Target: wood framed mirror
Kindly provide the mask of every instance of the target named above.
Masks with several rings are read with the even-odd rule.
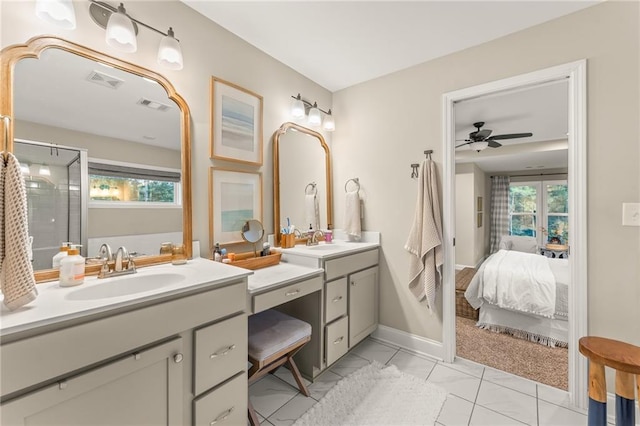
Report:
[[[286,122],[275,133],[273,139],[274,207],[274,224],[275,244],[280,247],[281,228],[287,225],[287,219],[299,229],[304,232],[309,226],[305,219],[305,197],[312,195],[317,196],[319,210],[320,228],[325,229],[332,229],[333,225],[332,208],[332,186],[330,150],[322,134],[315,131],[291,122]]]
[[[167,79],[153,71],[113,57],[87,47],[54,36],[38,36],[24,44],[8,46],[0,52],[0,114],[5,117],[2,134],[2,149],[16,154],[16,143],[36,142],[30,145],[45,147],[52,157],[60,157],[60,151],[71,146],[85,152],[89,163],[119,166],[140,165],[139,169],[159,171],[157,175],[175,169],[171,179],[179,184],[171,186],[172,205],[158,205],[167,200],[141,205],[137,200],[127,205],[109,206],[100,205],[101,198],[89,193],[99,187],[91,186],[88,169],[85,188],[74,188],[89,206],[89,213],[83,226],[88,226],[89,247],[104,238],[114,243],[114,249],[129,242],[120,242],[119,237],[129,237],[125,241],[148,239],[154,229],[149,223],[157,223],[153,236],[164,235],[161,223],[168,222],[153,216],[166,217],[169,211],[173,218],[171,234],[176,236],[174,243],[185,243],[188,258],[192,255],[191,141],[189,107]],[[42,86],[42,78],[28,82],[28,89],[38,94],[51,90],[47,97],[56,100],[60,104],[49,104],[48,108],[61,108],[66,115],[57,122],[48,122],[20,116],[26,110],[35,110],[43,106],[28,103],[34,96],[24,96],[23,73],[28,75],[26,63],[32,63],[44,68],[29,76],[49,76],[48,86]],[[137,108],[149,116],[155,115],[155,122],[143,124],[155,129],[166,121],[176,122],[174,128],[151,135],[132,130],[127,137],[118,132],[134,128],[127,115],[128,108]],[[122,103],[120,108],[104,111],[104,105],[113,105],[107,98],[120,89],[126,90],[145,85],[154,86],[163,94],[151,100],[136,91],[127,94],[134,106]],[[154,248],[141,251],[135,265],[142,266],[170,261],[170,255],[159,255],[160,243]],[[85,68],[76,75],[77,90],[53,80],[60,74],[73,75],[68,66],[89,62],[90,72]],[[100,130],[96,124],[90,131],[79,123],[91,120],[84,115],[90,109],[100,114],[99,119],[111,133]],[[36,281],[41,282],[58,278],[58,270],[34,267]],[[52,142],[45,136],[39,137],[34,135],[62,135],[72,142],[62,143],[59,138]],[[84,100],[76,97],[77,91],[95,94],[94,98]],[[173,145],[162,145],[161,139],[164,133],[170,134]],[[87,275],[97,271],[100,265],[87,265]],[[173,111],[175,119],[171,121],[163,111]],[[34,252],[38,247],[39,235],[34,235]],[[54,187],[53,178],[39,176]],[[95,229],[109,229],[105,233],[91,234]],[[172,161],[173,167],[163,167],[162,161]],[[51,111],[40,112],[40,116],[55,116]],[[95,254],[86,249],[82,254],[92,258]],[[31,234],[40,230],[35,223],[30,229]],[[151,186],[151,178],[146,178],[146,192]],[[55,246],[66,240],[56,236]],[[66,92],[55,94],[60,85]],[[80,146],[82,140],[86,140],[89,146]],[[113,158],[112,153],[118,153],[121,157]],[[131,236],[131,228],[139,231]],[[95,82],[101,83],[104,87],[94,86]],[[124,116],[117,116],[118,111],[124,112]],[[73,191],[69,185],[67,192]]]

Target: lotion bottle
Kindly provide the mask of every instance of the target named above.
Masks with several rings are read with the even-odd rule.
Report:
[[[52,259],[52,267],[55,269],[60,267],[60,263],[62,259],[68,255],[68,251],[71,243],[67,242],[63,242],[60,248],[60,250]]]
[[[61,287],[67,287],[80,285],[84,282],[85,272],[85,259],[79,253],[77,244],[68,250],[68,255],[62,258],[60,262],[59,282]]]

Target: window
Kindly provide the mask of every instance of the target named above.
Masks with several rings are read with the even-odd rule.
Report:
[[[566,181],[543,181],[541,182],[519,182],[510,184],[509,209],[509,227],[511,235],[528,236],[536,237],[540,246],[550,242],[561,244],[567,244],[569,239],[568,230],[568,187]]]
[[[180,171],[166,168],[151,168],[145,166],[102,160],[89,162],[89,198],[91,207],[134,207],[138,206],[147,207],[177,207],[181,205]]]

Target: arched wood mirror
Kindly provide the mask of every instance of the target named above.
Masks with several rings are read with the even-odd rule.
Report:
[[[274,133],[273,144],[274,204],[274,223],[275,245],[280,245],[281,228],[287,225],[287,219],[302,231],[308,229],[309,225],[305,211],[308,196],[315,196],[318,202],[319,220],[319,229],[329,229],[333,228],[332,209],[331,163],[329,147],[321,134],[317,132],[294,123],[286,122]]]
[[[25,44],[6,47],[0,54],[1,87],[0,114],[9,118],[2,134],[2,148],[14,153],[20,162],[25,178],[30,215],[29,231],[33,237],[34,269],[37,282],[56,279],[59,271],[51,269],[50,260],[64,240],[83,244],[82,254],[88,257],[96,256],[99,245],[106,241],[115,250],[122,245],[137,253],[136,265],[141,266],[170,261],[170,255],[159,255],[160,239],[185,244],[189,258],[192,253],[192,233],[190,112],[187,104],[167,79],[152,71],[57,37],[44,36],[31,39]],[[87,273],[97,272],[99,265],[88,266]]]

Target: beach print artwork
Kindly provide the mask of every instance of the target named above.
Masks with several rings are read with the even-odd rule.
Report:
[[[254,202],[254,185],[245,183],[237,183],[225,182],[221,184],[221,201],[222,209],[221,214],[222,232],[238,232],[246,221],[254,218],[254,212],[253,208]]]
[[[254,150],[254,107],[248,104],[228,96],[222,95],[222,145],[233,148],[251,152]]]

